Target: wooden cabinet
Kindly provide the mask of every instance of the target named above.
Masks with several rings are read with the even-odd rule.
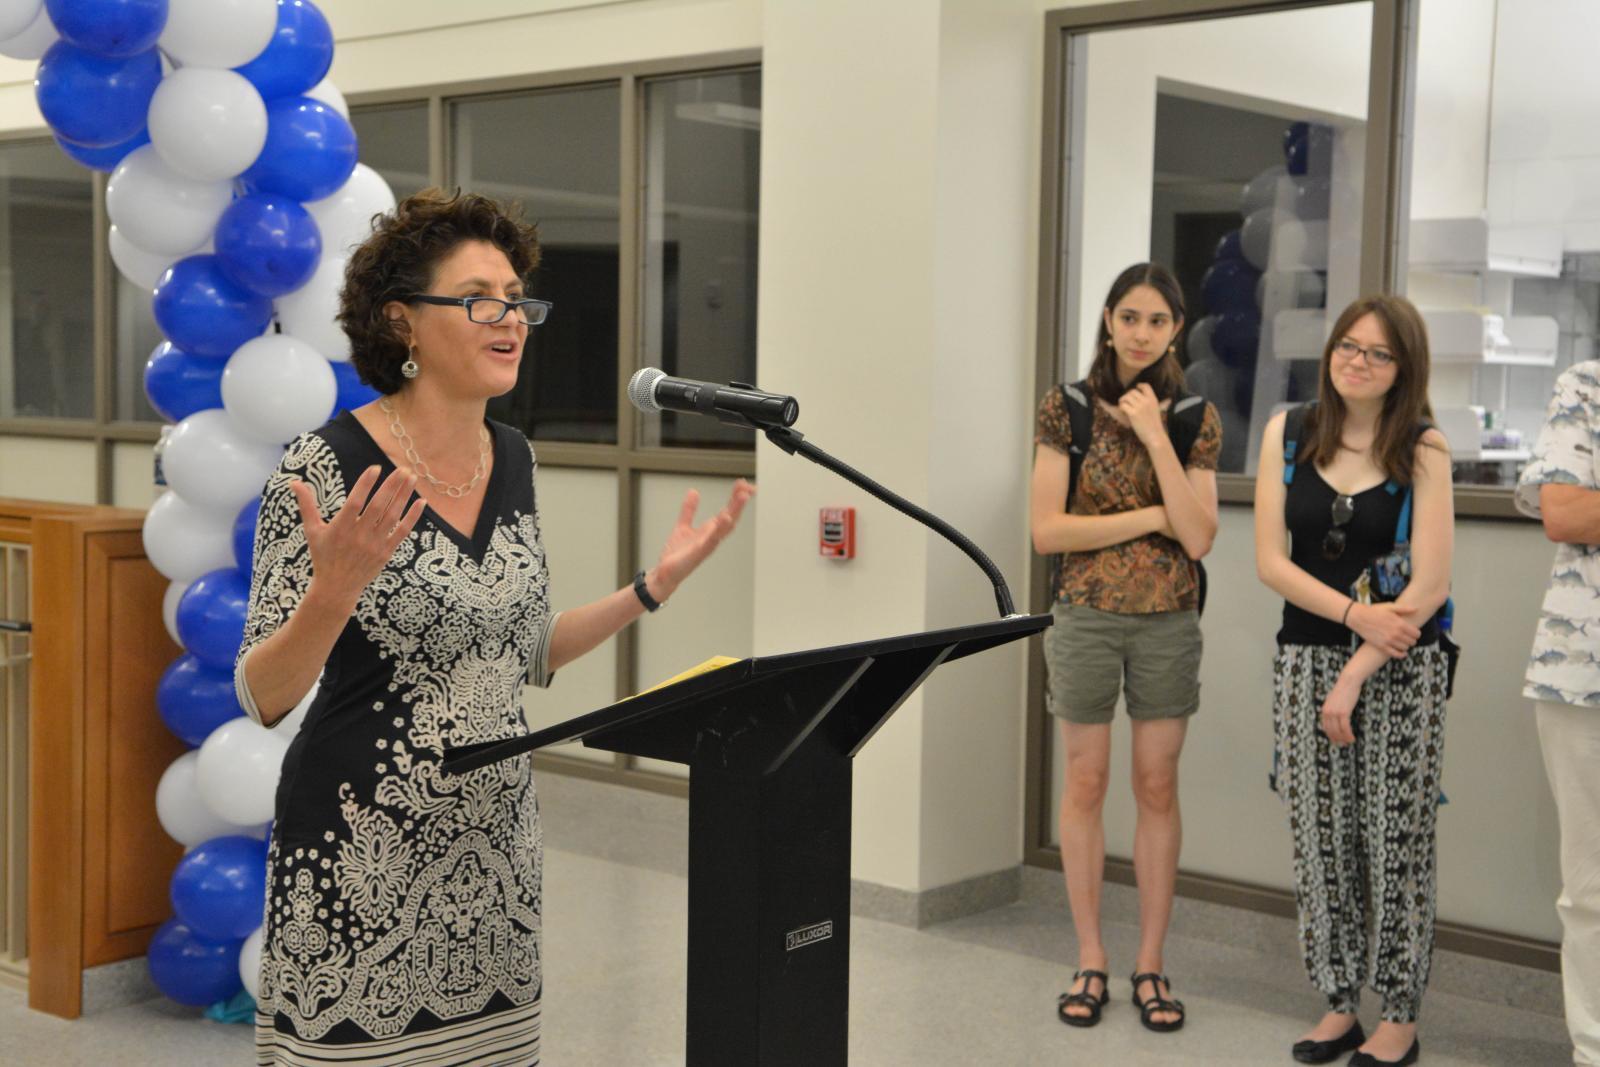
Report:
[[[145,559],[141,532],[143,512],[0,499],[0,541],[29,546],[32,628],[27,731],[27,975],[30,1007],[70,1018],[81,1014],[84,969],[143,954],[154,929],[172,914],[166,887],[183,849],[163,832],[156,815],[155,792],[163,771],[186,747],[164,727],[156,706],[156,686],[164,669],[179,653],[161,622],[161,605],[167,582]]]

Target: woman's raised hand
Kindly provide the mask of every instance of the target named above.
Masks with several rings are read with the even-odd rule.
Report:
[[[1348,612],[1347,625],[1363,639],[1381,649],[1392,658],[1403,658],[1421,636],[1421,629],[1409,619],[1416,609],[1392,603],[1366,604],[1354,603]]]
[[[417,475],[396,468],[378,487],[380,468],[375,465],[364,471],[331,521],[324,521],[317,507],[314,490],[301,479],[290,484],[299,508],[313,567],[313,580],[341,601],[353,604],[389,561],[400,543],[408,536],[427,505],[420,497],[411,502]]]
[[[694,488],[686,492],[678,518],[663,548],[655,568],[648,578],[652,596],[664,602],[676,589],[715,549],[735,528],[746,504],[757,490],[753,484],[741,478],[736,481],[727,503],[718,513],[699,526],[693,525],[700,494]]]
[[[1162,422],[1160,401],[1149,384],[1142,382],[1125,392],[1118,402],[1117,408],[1128,420],[1130,427],[1143,445],[1148,449],[1151,443],[1166,436]]]

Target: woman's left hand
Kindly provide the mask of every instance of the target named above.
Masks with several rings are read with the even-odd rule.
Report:
[[[1355,742],[1352,720],[1353,712],[1360,695],[1360,686],[1348,687],[1341,682],[1335,684],[1322,706],[1319,727],[1334,745],[1343,746]]]
[[[1130,426],[1140,441],[1148,449],[1153,441],[1165,439],[1166,435],[1161,419],[1160,402],[1149,383],[1140,383],[1123,394],[1118,403],[1118,408],[1128,420]]]
[[[746,504],[757,490],[753,484],[741,478],[737,480],[727,503],[715,516],[698,526],[693,525],[700,494],[694,488],[686,492],[678,519],[665,544],[656,565],[646,578],[652,597],[664,603],[679,586],[716,548],[735,528]]]

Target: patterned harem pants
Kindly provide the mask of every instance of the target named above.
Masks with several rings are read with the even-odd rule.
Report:
[[[1414,647],[1404,659],[1390,661],[1366,682],[1354,718],[1355,744],[1335,747],[1319,729],[1321,705],[1350,657],[1350,651],[1333,647],[1290,645],[1280,647],[1274,665],[1277,789],[1288,810],[1293,841],[1295,885],[1302,953],[1309,977],[1335,1012],[1355,1012],[1368,972],[1368,920],[1374,924],[1376,945],[1370,985],[1382,998],[1385,1021],[1415,1022],[1431,965],[1435,912],[1435,831],[1443,752],[1447,659],[1438,645]]]

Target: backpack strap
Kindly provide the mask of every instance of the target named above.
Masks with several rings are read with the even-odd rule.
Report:
[[[1174,397],[1168,412],[1168,432],[1181,467],[1187,467],[1192,448],[1203,425],[1205,412],[1205,400],[1203,396],[1180,391]]]
[[[1290,486],[1294,478],[1301,441],[1304,435],[1304,426],[1311,404],[1307,403],[1290,408],[1286,414],[1283,433],[1284,459],[1283,483]]]
[[[1069,447],[1069,484],[1064,508],[1069,509],[1092,434],[1093,413],[1086,380],[1059,386],[1069,419],[1070,436]]]

